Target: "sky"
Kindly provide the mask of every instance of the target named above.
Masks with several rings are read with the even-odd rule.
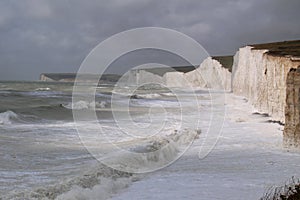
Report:
[[[210,55],[234,55],[238,48],[248,44],[300,39],[300,10],[300,0],[162,0],[89,0],[85,1],[79,0],[0,0],[0,80],[37,80],[40,74],[46,72],[76,72],[85,58],[92,49],[102,41],[115,34],[132,28],[149,27],[161,27],[173,29],[181,32],[191,37],[197,41],[207,50]],[[125,70],[120,64],[120,71]],[[118,71],[118,66],[114,69]]]

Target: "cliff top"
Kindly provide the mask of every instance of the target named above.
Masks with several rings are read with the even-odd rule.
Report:
[[[292,56],[296,56],[296,57],[300,56],[300,40],[295,40],[293,41],[288,41],[269,43],[262,44],[258,44],[248,45],[254,48],[252,49],[255,50],[261,50],[265,49],[268,50],[268,54],[278,56],[288,56],[288,55]]]
[[[161,76],[168,72],[172,72],[174,71],[186,73],[194,70],[198,66],[194,66],[190,65],[191,66],[174,66],[170,68],[164,67],[160,67],[142,68],[142,69],[151,73]],[[223,67],[228,69],[231,73],[232,69],[233,61],[233,56],[212,56],[212,59],[217,60]]]
[[[154,67],[148,68],[132,69],[135,70],[144,70],[151,73],[161,76],[162,76],[166,73],[169,72],[175,72],[173,71],[181,72],[185,73],[191,71],[195,69],[195,66],[191,66],[193,65],[189,66],[182,66],[166,67]]]
[[[39,76],[44,76],[51,79],[55,81],[58,81],[62,79],[75,79],[76,75],[75,73],[43,73]]]
[[[231,72],[232,71],[233,61],[233,56],[212,56],[212,58],[218,61],[223,67],[227,69]]]

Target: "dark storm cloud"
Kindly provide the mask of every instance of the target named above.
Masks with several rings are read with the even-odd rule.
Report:
[[[227,1],[215,0],[204,1],[196,0],[167,0],[163,1],[149,0],[120,0],[100,1],[92,0],[88,1],[74,0],[2,0],[0,4],[0,79],[23,79],[32,80],[37,79],[39,74],[43,72],[75,72],[89,51],[100,42],[108,37],[121,31],[137,27],[152,26],[166,27],[180,31],[199,41],[211,55],[234,54],[238,47],[251,43],[256,43],[282,40],[299,39],[300,33],[300,14],[298,10],[300,6],[299,0],[254,0],[250,1],[244,0],[231,0]]]

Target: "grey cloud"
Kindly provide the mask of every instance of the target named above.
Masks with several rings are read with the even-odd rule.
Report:
[[[118,0],[104,1],[92,0],[88,1],[74,0],[2,0],[0,4],[0,71],[0,79],[21,79],[32,80],[37,79],[39,74],[43,72],[75,72],[89,51],[100,42],[112,35],[128,29],[147,26],[159,26],[178,30],[190,36],[199,42],[213,55],[234,54],[238,47],[251,43],[256,43],[282,40],[299,39],[300,33],[300,26],[299,22],[300,15],[298,11],[300,4],[299,0],[255,0],[251,1],[243,0],[231,0],[227,1],[213,0],[206,1],[192,0],[166,0],[162,1],[150,0]]]

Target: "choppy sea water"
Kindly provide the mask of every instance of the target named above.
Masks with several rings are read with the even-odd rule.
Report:
[[[184,148],[195,139],[199,133],[198,126],[190,118],[197,119],[199,114],[198,107],[209,112],[210,108],[210,95],[204,91],[177,90],[176,93],[181,95],[180,102],[174,92],[166,88],[156,87],[143,87],[131,93],[129,88],[116,88],[112,85],[101,85],[96,88],[95,100],[91,102],[82,101],[72,102],[72,93],[73,85],[69,83],[20,82],[0,82],[0,199],[75,199],[73,191],[80,190],[92,199],[105,199],[142,177],[134,173],[141,164],[156,168],[169,164],[184,152]],[[118,152],[112,163],[107,161],[112,166],[107,166],[98,161],[89,151],[89,147],[102,149],[105,142],[111,142],[117,145],[121,150],[125,149],[142,156],[127,161],[131,163],[122,162],[122,166],[127,170],[122,171],[115,160],[119,158],[125,161],[127,157]],[[97,121],[84,120],[74,122],[72,111],[81,111],[83,116],[91,110],[97,115]],[[130,112],[130,120],[143,129],[137,133],[134,128],[126,127],[128,118],[122,118],[123,113]],[[162,151],[145,156],[144,154],[155,150],[165,144],[167,148]],[[117,105],[117,109],[112,112],[112,95],[115,95],[113,103]],[[109,150],[111,146],[107,146],[106,158],[110,157]],[[125,168],[135,164],[136,169],[131,170]],[[116,121],[116,116],[123,123],[121,127]],[[84,133],[77,133],[80,128],[85,129]],[[86,85],[86,91],[93,86]],[[81,141],[88,134],[87,140]],[[207,114],[207,121],[211,118]]]

